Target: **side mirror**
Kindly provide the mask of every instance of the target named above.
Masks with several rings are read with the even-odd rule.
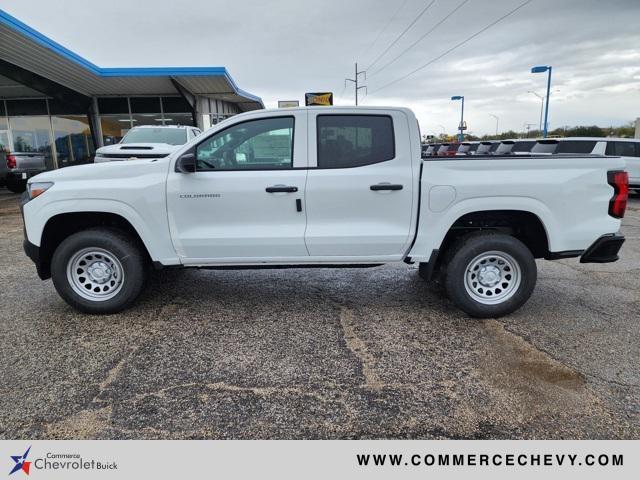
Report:
[[[179,173],[195,173],[196,169],[196,157],[194,153],[185,153],[178,158],[175,165],[175,171]]]

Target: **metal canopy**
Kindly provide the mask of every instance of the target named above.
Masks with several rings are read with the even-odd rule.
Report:
[[[241,112],[265,108],[260,98],[240,89],[224,67],[177,67],[155,68],[103,68],[92,63],[33,29],[0,9],[0,59],[20,67],[86,96],[133,95],[174,95],[178,93],[174,81],[181,85],[192,94],[224,100],[238,105]],[[4,88],[0,88],[0,99],[21,96],[32,91],[32,84],[21,88],[9,87],[5,79],[0,78],[6,84]]]

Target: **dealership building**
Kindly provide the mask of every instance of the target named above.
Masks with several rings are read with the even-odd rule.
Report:
[[[264,108],[262,99],[240,89],[224,67],[126,68],[104,68],[96,65],[64,47],[0,9],[0,150],[16,152],[36,152],[44,156],[48,168],[58,168],[92,161],[95,148],[117,142],[132,126],[147,125],[190,125],[205,129],[228,117],[242,112]]]

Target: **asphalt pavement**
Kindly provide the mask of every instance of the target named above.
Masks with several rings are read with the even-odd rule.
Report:
[[[576,259],[539,263],[538,285],[530,301],[520,311],[499,320],[473,320],[460,312],[434,288],[420,280],[415,270],[402,265],[362,269],[315,269],[218,271],[190,270],[164,271],[154,277],[136,306],[123,313],[109,316],[88,316],[72,310],[57,295],[50,281],[40,281],[30,260],[22,252],[22,227],[16,195],[0,190],[0,438],[58,439],[87,438],[183,439],[330,438],[539,438],[640,438],[640,198],[631,199],[622,230],[628,239],[616,264],[579,264]]]

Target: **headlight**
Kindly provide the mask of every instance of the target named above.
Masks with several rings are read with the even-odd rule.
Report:
[[[28,196],[30,200],[35,198],[39,196],[45,192],[55,184],[52,182],[34,182],[27,185]]]

